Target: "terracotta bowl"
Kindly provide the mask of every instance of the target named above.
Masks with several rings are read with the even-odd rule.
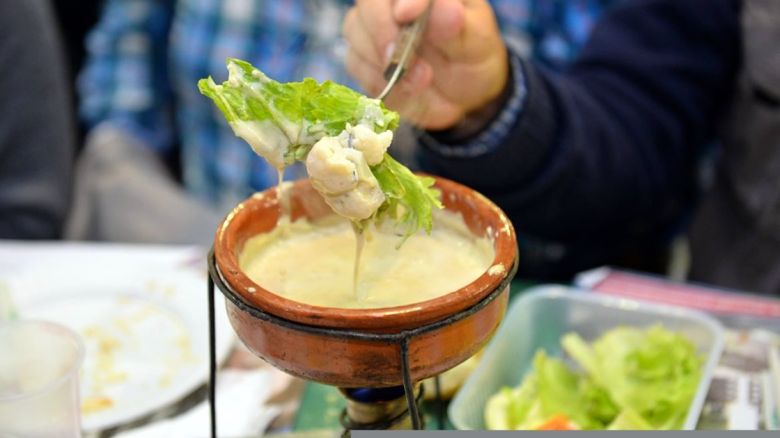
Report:
[[[237,206],[226,218],[216,233],[214,252],[217,270],[234,298],[225,300],[228,316],[238,336],[252,352],[280,369],[302,378],[340,387],[380,387],[402,385],[400,346],[397,342],[371,338],[372,334],[390,334],[406,332],[426,326],[425,331],[412,337],[408,344],[409,369],[413,381],[419,381],[452,368],[478,351],[489,339],[504,315],[508,299],[509,280],[516,270],[517,246],[513,227],[503,212],[485,197],[466,187],[448,180],[437,178],[436,187],[442,191],[442,200],[446,209],[461,213],[471,232],[478,236],[493,236],[496,255],[491,268],[470,284],[435,299],[404,306],[370,309],[341,309],[308,305],[281,297],[253,282],[239,269],[238,258],[247,239],[274,228],[280,215],[280,207],[275,188],[256,194]],[[299,180],[290,187],[290,206],[293,220],[301,217],[316,218],[332,213],[308,180]],[[360,338],[342,336],[345,331],[369,334]]]

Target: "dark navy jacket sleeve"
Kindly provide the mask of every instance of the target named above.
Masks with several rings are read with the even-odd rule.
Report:
[[[521,114],[506,140],[498,149],[476,158],[456,159],[426,149],[421,153],[429,171],[460,181],[488,195],[507,211],[519,231],[574,244],[607,240],[620,241],[630,235],[649,234],[678,219],[684,205],[689,202],[697,153],[714,138],[718,120],[728,106],[739,64],[739,7],[736,0],[641,0],[626,2],[607,13],[594,29],[590,40],[574,64],[563,73],[554,74],[526,61],[522,64],[528,92]]]

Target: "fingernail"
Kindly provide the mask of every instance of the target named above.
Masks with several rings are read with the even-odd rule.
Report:
[[[385,50],[384,57],[384,64],[387,65],[390,61],[392,57],[392,55],[395,49],[395,42],[391,42],[386,48]]]

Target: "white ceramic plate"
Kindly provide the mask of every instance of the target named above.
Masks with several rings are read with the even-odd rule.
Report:
[[[208,378],[208,333],[207,278],[205,272],[180,265],[161,266],[142,259],[102,257],[96,254],[90,261],[80,256],[72,259],[47,260],[46,265],[35,268],[27,264],[23,272],[10,282],[13,299],[22,318],[51,320],[67,325],[81,334],[87,353],[81,375],[82,427],[85,432],[93,432],[117,426],[150,414],[170,405],[204,384]],[[216,291],[217,360],[221,362],[227,357],[235,337],[223,307],[221,294]]]

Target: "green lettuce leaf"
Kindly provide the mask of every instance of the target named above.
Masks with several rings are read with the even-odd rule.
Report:
[[[617,413],[614,405],[606,393],[600,390],[586,379],[569,369],[562,360],[549,357],[541,351],[535,356],[534,365],[538,380],[539,396],[542,403],[543,411],[547,417],[563,414],[576,424],[583,429],[602,429]]]
[[[574,358],[592,379],[605,389],[616,404],[637,414],[654,430],[679,429],[683,425],[691,401],[696,391],[701,374],[701,358],[697,355],[694,345],[686,338],[659,325],[655,325],[647,329],[619,327],[607,332],[590,346],[575,334],[568,334],[562,341],[564,349]]]
[[[607,394],[589,380],[570,370],[562,360],[550,357],[542,350],[538,350],[534,358],[533,368],[519,387],[515,389],[505,388],[491,398],[486,406],[485,415],[486,426],[490,429],[515,429],[526,430],[535,429],[555,416],[563,416],[582,429],[604,429],[616,417],[618,410]]]
[[[566,367],[562,361],[548,357],[544,351],[538,351],[534,359],[534,368],[537,378],[538,395],[541,402],[542,410],[547,416],[559,415],[563,414],[575,421],[578,425],[583,426],[583,422],[589,422],[581,408],[578,391],[580,378]]]
[[[595,383],[592,379],[586,377],[581,379],[579,388],[580,400],[583,409],[591,421],[585,424],[593,429],[599,429],[613,421],[617,415],[619,410],[618,406],[614,403],[609,394],[604,388]]]
[[[512,430],[526,422],[542,422],[545,418],[540,418],[541,406],[539,401],[535,375],[533,372],[528,374],[519,387],[513,388],[505,387],[489,399],[485,407],[485,425],[488,430]]]
[[[601,374],[601,369],[599,361],[593,348],[576,333],[572,332],[564,335],[561,339],[561,344],[565,352],[578,363],[587,374],[596,382],[602,385],[608,377]]]
[[[270,121],[282,129],[291,145],[311,145],[324,136],[334,136],[343,131],[348,123],[354,125],[362,121],[371,123],[375,131],[396,130],[401,117],[395,112],[387,109],[381,101],[367,97],[345,86],[329,81],[319,83],[310,77],[298,82],[281,83],[272,79],[246,61],[230,58],[226,61],[230,78],[221,84],[216,84],[211,77],[199,80],[198,87],[201,93],[212,99],[228,121]]]
[[[284,163],[290,164],[296,161],[304,161],[313,144],[325,136],[338,136],[348,125],[369,124],[377,133],[396,129],[400,121],[398,113],[387,109],[381,101],[367,97],[345,86],[329,81],[319,83],[310,77],[298,82],[280,83],[270,78],[247,62],[232,58],[227,61],[229,79],[221,84],[215,83],[211,77],[199,80],[198,85],[200,92],[211,99],[231,124],[238,121],[268,123],[276,127],[273,131],[283,133]],[[432,212],[434,208],[442,208],[439,192],[433,188],[433,178],[418,176],[386,154],[383,161],[371,168],[372,173],[377,179],[386,198],[373,220],[393,219],[402,233],[406,238],[420,229],[430,232],[432,225]],[[268,135],[258,130],[258,135]],[[366,223],[360,223],[356,225],[362,227]]]
[[[652,430],[653,428],[647,421],[630,408],[626,407],[619,414],[608,426],[607,430]]]
[[[423,229],[429,233],[432,226],[432,214],[433,208],[442,208],[439,191],[432,187],[435,181],[432,177],[416,176],[407,168],[392,158],[389,154],[385,154],[384,159],[371,169],[386,197],[386,201],[380,208],[377,214],[378,219],[390,218],[398,223],[403,229],[399,231],[406,237],[414,233],[419,229]]]

